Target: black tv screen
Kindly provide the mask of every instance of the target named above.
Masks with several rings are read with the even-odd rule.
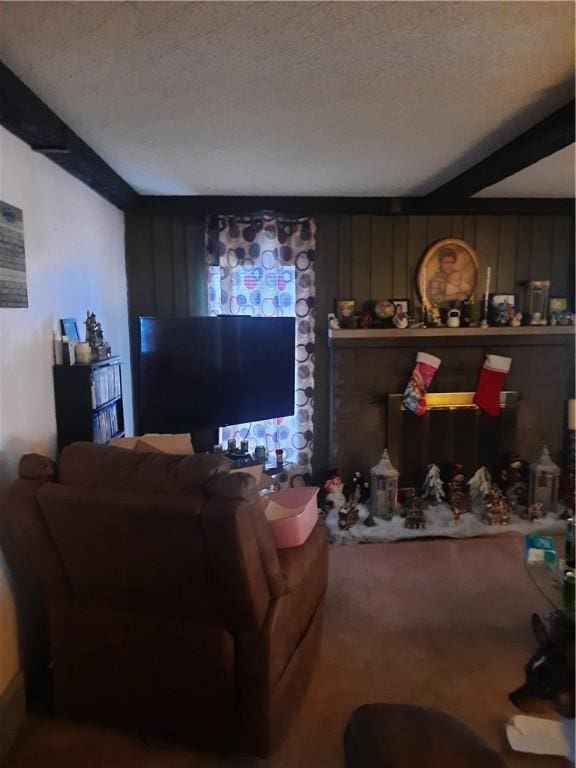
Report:
[[[294,411],[295,343],[295,320],[291,318],[220,317],[182,318],[139,317],[140,345],[140,432],[186,432],[197,428],[216,427],[292,415]]]

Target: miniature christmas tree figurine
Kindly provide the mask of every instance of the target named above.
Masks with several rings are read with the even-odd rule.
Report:
[[[431,464],[427,466],[427,471],[422,488],[422,499],[431,501],[431,503],[435,505],[441,502],[445,497],[445,493],[443,488],[443,484],[439,467],[435,464]]]
[[[468,483],[470,493],[473,504],[482,504],[486,495],[489,491],[491,486],[491,477],[487,468],[483,466],[476,471]]]

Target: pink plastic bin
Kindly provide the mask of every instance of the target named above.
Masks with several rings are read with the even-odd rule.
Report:
[[[265,512],[271,526],[276,547],[280,549],[300,546],[307,540],[318,519],[318,512],[316,500],[319,487],[295,487],[273,492],[264,496]]]

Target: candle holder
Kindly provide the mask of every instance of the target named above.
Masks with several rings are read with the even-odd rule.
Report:
[[[488,328],[488,305],[490,289],[491,279],[491,266],[488,266],[486,273],[486,282],[484,298],[483,305],[483,317],[480,324],[481,328]]]

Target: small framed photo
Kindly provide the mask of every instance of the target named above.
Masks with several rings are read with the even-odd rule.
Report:
[[[568,301],[566,297],[550,297],[548,307],[550,315],[555,314],[559,314],[564,313],[568,311]]]
[[[354,324],[354,317],[356,310],[356,301],[353,299],[337,299],[335,305],[335,314],[342,328],[352,327]]]
[[[72,318],[67,318],[65,319],[60,319],[60,328],[62,336],[67,336],[71,340],[80,340],[76,319]]]
[[[499,326],[501,327],[509,325],[517,312],[518,302],[518,298],[516,294],[490,293],[488,297],[488,322],[490,326]]]
[[[397,312],[401,311],[403,315],[410,315],[410,298],[391,298],[390,300],[394,305]]]
[[[531,323],[537,323],[546,319],[548,311],[548,302],[550,285],[550,281],[546,280],[533,280],[528,282],[527,291],[527,302],[526,311],[532,318]]]

